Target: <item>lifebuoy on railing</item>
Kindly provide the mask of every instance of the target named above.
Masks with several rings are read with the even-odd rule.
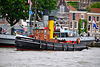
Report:
[[[81,43],[80,42],[80,38],[77,39],[77,44]]]
[[[46,35],[44,35],[44,39],[46,39]]]
[[[37,39],[37,36],[35,36],[35,39]]]

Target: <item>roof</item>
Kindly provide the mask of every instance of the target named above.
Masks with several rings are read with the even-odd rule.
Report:
[[[100,13],[100,8],[91,8],[90,12],[95,13]]]
[[[78,0],[65,0],[68,1],[80,1]]]
[[[59,10],[61,5],[65,6],[65,12],[69,12],[68,7],[67,9],[67,5],[65,1],[66,0],[60,0],[57,7]]]
[[[69,10],[73,11],[77,11],[77,9],[76,9],[70,5],[68,6]]]

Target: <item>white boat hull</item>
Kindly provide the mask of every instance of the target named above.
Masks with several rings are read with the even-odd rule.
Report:
[[[0,34],[0,44],[15,44],[15,40],[16,36],[12,35]]]

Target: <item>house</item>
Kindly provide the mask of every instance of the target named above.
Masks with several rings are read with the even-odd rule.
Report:
[[[56,17],[55,21],[56,19],[55,23],[56,21],[56,26],[58,29],[62,27],[66,29],[67,31],[68,27],[69,15],[69,10],[67,5],[65,1],[66,0],[58,0],[57,3],[57,10]]]
[[[90,5],[91,0],[79,0],[79,9],[86,9],[86,7]]]
[[[78,32],[78,29],[79,19],[87,19],[87,12],[85,11],[69,11],[69,30],[74,31],[76,32],[74,33]],[[82,24],[82,25],[81,29],[85,29],[85,25],[84,27],[85,23],[85,22],[80,23]]]
[[[6,34],[11,34],[11,26],[10,25],[5,18],[1,18],[0,19],[0,35],[3,31],[4,29],[6,32]],[[21,20],[16,24],[15,23],[14,29],[19,30],[23,30]],[[2,17],[2,15],[0,15],[0,17]]]
[[[88,25],[88,32],[90,32],[90,34],[95,36],[95,35],[99,37],[100,39],[100,8],[91,8],[91,11],[87,13],[87,17]],[[95,18],[96,25],[98,28],[99,29],[95,29],[93,26],[93,18]]]

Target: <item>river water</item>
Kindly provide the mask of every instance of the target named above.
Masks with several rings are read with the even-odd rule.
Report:
[[[0,67],[100,67],[100,48],[91,48],[87,50],[86,49],[82,51],[68,51],[70,52],[66,51],[16,51],[16,48],[0,48]]]

